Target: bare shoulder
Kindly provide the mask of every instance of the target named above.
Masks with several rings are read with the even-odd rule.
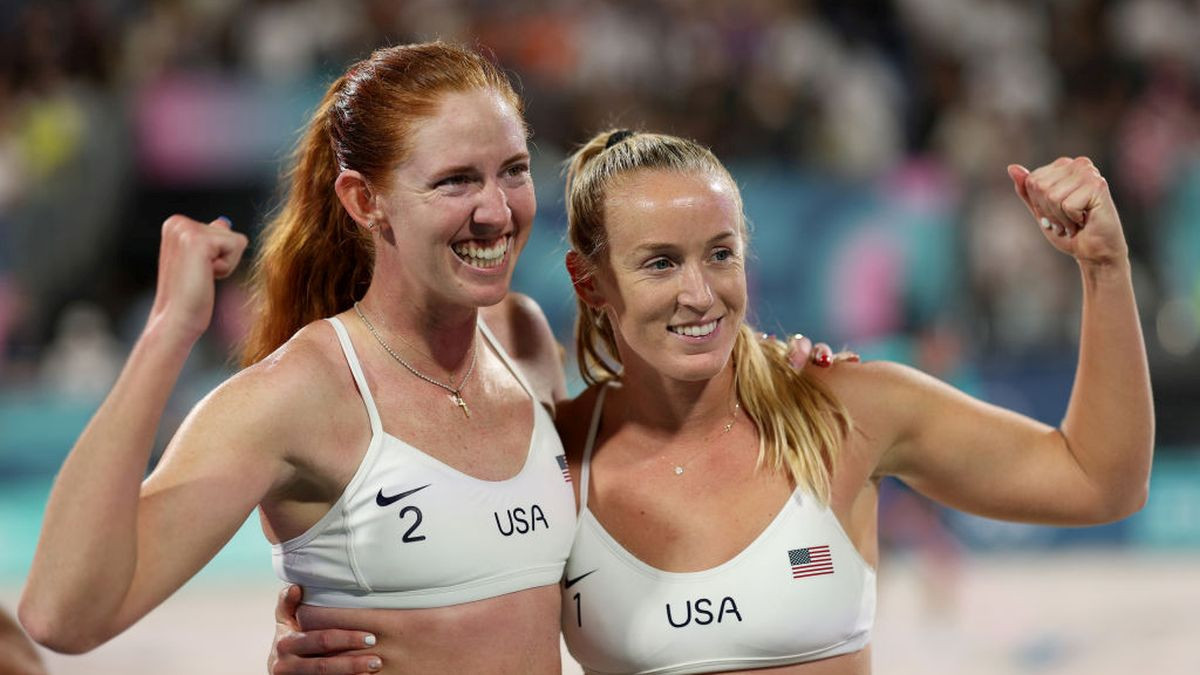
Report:
[[[864,439],[870,439],[872,446],[880,453],[909,431],[926,405],[925,396],[939,388],[950,389],[934,378],[904,364],[888,361],[865,361],[860,363],[850,362],[836,362],[828,368],[807,368],[804,375],[824,385],[839,403],[845,406],[857,435]]]
[[[191,416],[204,423],[206,428],[219,427],[264,441],[267,446],[289,445],[288,439],[303,438],[317,425],[330,418],[334,402],[343,399],[347,387],[354,386],[333,330],[322,322],[315,322],[302,329],[270,355],[237,373],[220,385],[201,402]]]
[[[935,379],[910,366],[890,361],[869,361],[857,362],[839,361],[826,368],[807,367],[804,374],[826,386],[851,412],[872,412],[875,407],[887,405],[897,402],[893,397],[903,396],[936,383]]]
[[[482,317],[503,348],[517,363],[538,393],[539,400],[551,405],[566,397],[565,376],[563,370],[563,353],[540,306],[529,296],[514,292],[509,294],[499,303],[481,310]]]

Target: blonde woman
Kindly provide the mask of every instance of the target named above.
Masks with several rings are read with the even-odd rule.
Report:
[[[874,615],[878,484],[892,475],[943,504],[990,517],[1062,525],[1089,525],[1123,518],[1140,508],[1146,497],[1153,441],[1151,391],[1121,224],[1103,178],[1086,158],[1062,159],[1033,171],[1010,165],[1008,172],[1048,244],[1076,259],[1083,281],[1081,348],[1074,388],[1064,422],[1057,429],[977,400],[910,368],[894,363],[841,364],[827,370],[798,373],[786,366],[783,345],[759,342],[745,322],[747,232],[738,188],[718,160],[702,146],[673,136],[615,131],[597,135],[576,153],[569,168],[567,194],[571,250],[566,260],[581,304],[576,339],[588,391],[559,409],[558,422],[574,476],[580,518],[562,587],[562,629],[571,652],[588,673],[693,673],[771,670],[808,675],[870,673],[869,645]]]

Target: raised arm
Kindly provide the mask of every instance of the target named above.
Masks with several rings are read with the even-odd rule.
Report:
[[[76,653],[90,649],[128,627],[195,573],[235,531],[268,488],[280,467],[236,453],[254,439],[237,438],[248,413],[235,388],[210,398],[191,414],[152,476],[142,485],[161,415],[190,349],[211,321],[215,278],[227,277],[235,268],[248,241],[221,219],[207,225],[176,215],[164,222],[155,301],[147,323],[113,389],[80,436],[56,478],[45,513],[41,535],[19,609],[19,618],[33,639],[54,650]]]
[[[1138,510],[1146,500],[1154,437],[1153,409],[1146,354],[1134,297],[1128,253],[1120,221],[1105,181],[1087,158],[1061,159],[1031,172],[1017,165],[1008,167],[1015,188],[1052,246],[1076,259],[1082,276],[1083,306],[1078,366],[1066,415],[1058,430],[980,402],[916,372],[901,368],[880,367],[880,379],[898,411],[890,413],[897,440],[881,459],[879,473],[896,475],[931,497],[958,508],[995,517],[1059,524],[1093,524],[1122,518]]]

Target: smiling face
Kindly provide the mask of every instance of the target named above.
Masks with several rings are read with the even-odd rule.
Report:
[[[445,93],[432,116],[416,123],[407,142],[407,157],[399,164],[380,195],[381,226],[389,228],[377,253],[376,274],[395,275],[401,292],[435,302],[474,307],[497,304],[508,291],[514,264],[530,233],[536,207],[524,126],[520,115],[501,94],[489,88]]]
[[[727,178],[706,172],[644,170],[618,180],[607,193],[603,211],[608,253],[595,272],[593,304],[601,306],[613,328],[620,357],[626,372],[646,366],[671,379],[694,381],[714,377],[727,365],[747,303],[742,222],[736,189]]]

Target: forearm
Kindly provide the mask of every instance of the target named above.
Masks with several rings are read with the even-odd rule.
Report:
[[[1080,263],[1083,286],[1083,306],[1078,369],[1062,430],[1070,449],[1102,499],[1105,519],[1122,517],[1140,508],[1145,498],[1154,442],[1153,405],[1146,351],[1136,307],[1129,260],[1125,258],[1105,265]]]
[[[191,347],[192,340],[152,320],[136,344],[118,380],[77,441],[57,477],[46,508],[41,535],[20,606],[21,619],[35,639],[54,648],[75,651],[116,615],[130,587],[137,564],[137,531],[139,494],[162,413]]]

